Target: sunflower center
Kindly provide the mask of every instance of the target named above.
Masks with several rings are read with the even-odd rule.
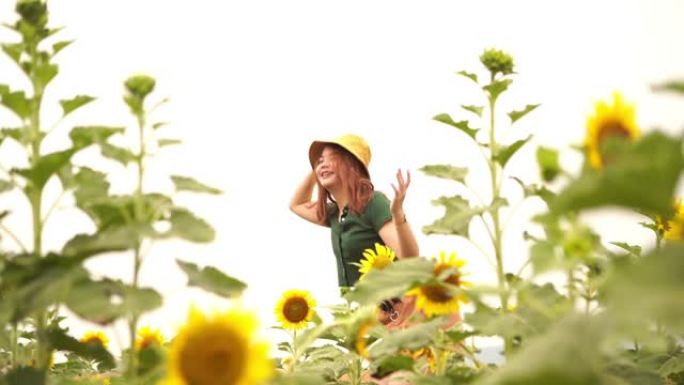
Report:
[[[286,301],[283,307],[283,315],[289,322],[293,323],[297,323],[305,320],[307,316],[309,311],[309,307],[307,302],[304,298],[298,297],[293,297]]]
[[[180,353],[180,371],[187,384],[196,385],[212,385],[235,384],[243,377],[246,365],[247,349],[246,342],[236,331],[226,328],[205,331],[189,337]]]
[[[372,266],[376,269],[381,270],[388,266],[391,262],[391,261],[388,256],[383,255],[379,255],[375,260]]]
[[[449,302],[453,297],[448,290],[448,289],[442,286],[434,285],[427,285],[420,288],[423,294],[430,302],[437,303],[442,303]]]
[[[623,122],[617,119],[611,119],[604,122],[601,126],[598,135],[598,142],[601,143],[608,138],[612,138],[616,137],[628,139],[631,137],[631,134],[627,127],[624,126]]]

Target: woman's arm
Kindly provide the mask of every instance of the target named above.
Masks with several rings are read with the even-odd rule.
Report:
[[[397,179],[397,186],[393,185],[395,196],[391,204],[391,211],[393,220],[388,222],[380,229],[379,233],[386,245],[393,249],[399,258],[419,256],[419,250],[417,242],[403,209],[403,202],[408,188],[410,184],[410,171],[407,172],[405,180],[400,169],[396,173]]]
[[[317,215],[317,202],[312,200],[312,196],[315,184],[316,184],[316,177],[314,172],[312,171],[298,186],[290,202],[290,209],[296,214],[302,218],[318,225],[327,226],[324,219],[319,219]]]

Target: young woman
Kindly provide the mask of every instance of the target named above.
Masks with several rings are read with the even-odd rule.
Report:
[[[393,184],[394,198],[391,202],[384,194],[375,190],[368,171],[371,155],[370,149],[365,139],[353,134],[345,134],[331,141],[315,141],[310,145],[309,154],[312,171],[296,190],[290,204],[291,210],[303,219],[322,226],[330,227],[332,244],[337,263],[338,283],[341,288],[353,286],[360,276],[358,267],[365,249],[374,248],[375,243],[386,245],[394,251],[398,258],[410,257],[419,255],[418,245],[403,209],[403,205],[407,190],[410,184],[410,173],[406,171],[406,178],[399,169],[396,174],[397,184]],[[381,307],[389,321],[399,322],[400,314],[408,314],[402,307],[413,306],[396,299],[382,303]],[[314,186],[317,186],[317,198],[313,197]]]

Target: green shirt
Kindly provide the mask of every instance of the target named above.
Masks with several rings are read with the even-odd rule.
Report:
[[[389,199],[382,193],[375,191],[363,212],[358,215],[352,212],[346,207],[343,211],[342,220],[339,219],[339,210],[336,204],[330,205],[328,213],[328,222],[330,226],[333,251],[337,260],[338,283],[341,287],[353,286],[360,278],[359,267],[352,264],[361,262],[363,251],[368,248],[374,248],[375,243],[384,244],[379,234],[380,228],[392,218]]]

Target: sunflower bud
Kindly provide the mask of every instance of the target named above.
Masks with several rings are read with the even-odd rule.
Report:
[[[134,96],[138,97],[139,99],[143,99],[151,92],[152,92],[155,86],[155,79],[151,77],[144,75],[138,75],[128,78],[125,82],[125,86],[127,91]]]
[[[501,73],[505,75],[513,73],[514,68],[514,64],[513,59],[510,55],[500,50],[494,49],[488,49],[480,56],[480,60],[485,67],[491,72],[494,77],[497,73]]]
[[[34,26],[44,26],[47,22],[47,5],[41,0],[20,0],[17,4],[15,10],[21,17],[25,21]]]

